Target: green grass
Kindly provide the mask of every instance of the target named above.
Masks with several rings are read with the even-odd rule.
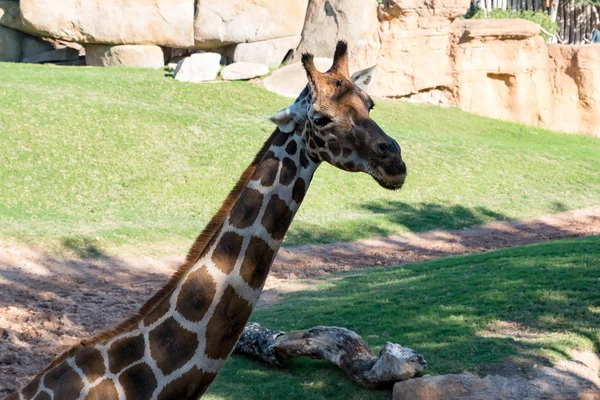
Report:
[[[434,374],[457,373],[466,369],[484,371],[508,359],[522,365],[542,364],[566,358],[571,349],[600,351],[600,236],[507,249],[480,254],[452,257],[391,268],[380,268],[346,276],[342,279],[328,279],[310,290],[287,295],[273,307],[255,312],[251,318],[269,328],[287,331],[310,328],[319,325],[344,326],[359,333],[378,352],[387,341],[403,344],[423,354],[429,364],[425,373]],[[376,392],[364,390],[349,382],[340,369],[321,361],[294,359],[281,371],[239,356],[230,359],[210,390],[207,399],[325,399],[329,398],[358,399],[389,398],[389,391]]]
[[[0,168],[0,237],[49,246],[68,247],[79,242],[105,248],[127,245],[144,245],[157,249],[168,243],[186,244],[198,234],[274,126],[266,118],[291,101],[244,82],[197,85],[183,84],[165,76],[163,71],[127,69],[97,69],[23,65],[0,63]],[[379,100],[372,116],[392,136],[400,142],[410,173],[403,191],[387,192],[365,174],[349,174],[324,165],[317,173],[306,200],[289,233],[286,244],[343,241],[404,231],[420,231],[436,228],[451,229],[481,224],[494,220],[513,219],[600,204],[600,144],[594,145],[592,137],[561,134],[475,116],[453,109],[414,105],[399,101]]]

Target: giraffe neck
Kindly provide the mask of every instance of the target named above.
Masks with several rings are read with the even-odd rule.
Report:
[[[289,226],[304,197],[313,175],[320,163],[308,154],[303,136],[306,124],[289,133],[275,131],[271,145],[220,227],[194,265],[184,274],[171,293],[161,301],[131,329],[93,347],[83,347],[63,362],[43,373],[27,386],[15,398],[33,398],[37,395],[50,399],[62,399],[67,394],[74,399],[198,399],[212,382],[232,351],[258,299],[274,258]]]

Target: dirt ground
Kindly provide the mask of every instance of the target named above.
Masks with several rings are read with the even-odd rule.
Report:
[[[57,355],[81,338],[114,325],[137,310],[142,303],[165,282],[182,260],[183,256],[157,259],[148,257],[102,257],[89,259],[57,257],[40,250],[7,244],[0,240],[0,397],[12,393],[43,368]],[[460,254],[471,253],[565,238],[600,234],[600,206],[538,218],[513,222],[497,222],[481,227],[452,231],[431,231],[423,233],[394,235],[389,237],[328,245],[314,245],[281,249],[266,285],[259,307],[268,307],[282,293],[299,290],[311,285],[311,278],[336,272],[385,265],[394,265]]]

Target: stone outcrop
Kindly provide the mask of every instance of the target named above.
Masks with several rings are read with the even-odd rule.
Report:
[[[244,62],[237,62],[229,65],[225,67],[221,70],[221,77],[225,80],[246,80],[258,77],[265,75],[269,73],[269,68],[265,64]]]
[[[160,46],[149,45],[86,45],[86,66],[108,67],[119,66],[145,68],[160,68],[164,66],[164,54]]]
[[[296,49],[302,37],[298,35],[250,43],[241,43],[235,46],[232,57],[234,62],[245,62],[262,63],[273,68],[279,67],[288,53]]]
[[[500,119],[513,120],[534,125],[542,124],[548,120],[550,111],[549,103],[550,99],[548,69],[548,49],[539,33],[539,25],[529,21],[508,19],[504,20],[465,20],[459,22],[458,43],[454,46],[452,59],[455,81],[452,85],[456,95],[454,103],[465,111]]]
[[[470,0],[432,1],[397,0],[390,2],[389,6],[380,6],[379,11],[381,48],[377,62],[379,67],[376,83],[373,89],[373,95],[398,97],[438,88],[453,88],[453,68],[450,56],[457,29],[457,17],[464,15],[470,4]]]
[[[173,75],[176,80],[183,82],[188,82],[197,83],[207,81],[215,80],[218,74],[220,67],[221,55],[217,53],[198,53],[179,61]]]
[[[195,47],[200,49],[205,48],[216,48],[231,44],[260,41],[297,35],[301,35],[307,8],[308,0],[279,1],[267,0],[223,0],[219,1],[209,0],[197,0],[197,11],[194,24]]]
[[[193,47],[193,30],[194,0],[88,0],[84,1],[74,0],[20,0],[20,13],[24,27],[28,31],[39,35],[77,43],[134,44],[150,44],[174,47]]]
[[[339,40],[346,40],[349,46],[349,57],[351,70],[359,70],[376,64],[380,46],[379,36],[378,7],[377,1],[367,1],[357,2],[353,0],[311,0],[309,3],[301,41],[292,58],[293,63],[299,61],[302,53],[309,52],[318,57],[329,57],[335,50],[336,45]]]
[[[600,136],[600,44],[586,45],[562,45],[554,44],[548,46],[549,57],[550,91],[550,112],[544,124],[555,129],[568,132],[588,132]]]

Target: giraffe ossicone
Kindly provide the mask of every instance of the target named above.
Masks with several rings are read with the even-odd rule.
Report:
[[[369,173],[382,187],[398,190],[404,183],[406,172],[399,145],[382,130],[368,115],[374,104],[367,92],[373,83],[375,67],[349,75],[346,42],[337,45],[332,68],[323,74],[315,68],[312,55],[305,54],[302,59],[309,83],[294,104],[270,117],[278,127],[270,136],[190,250],[185,262],[169,281],[133,316],[114,329],[85,340],[55,360],[20,391],[7,398],[11,400],[93,400],[198,399],[207,389],[233,350],[259,298],[271,265],[287,230],[306,193],[314,173],[323,161],[347,171]]]

